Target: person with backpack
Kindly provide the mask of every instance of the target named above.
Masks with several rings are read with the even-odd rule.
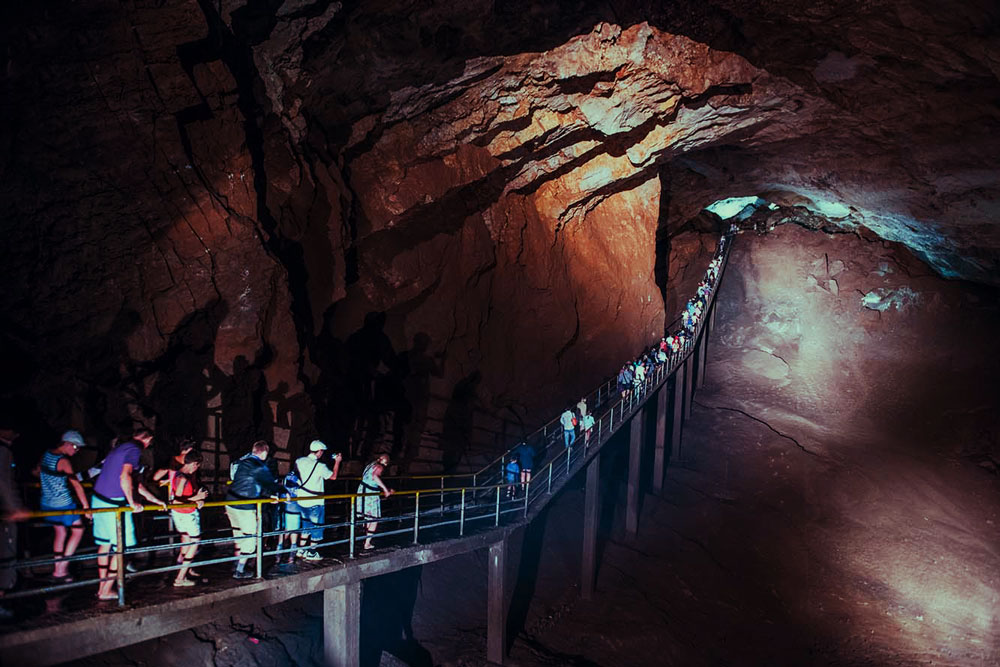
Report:
[[[325,481],[337,479],[342,458],[338,452],[333,455],[333,470],[320,460],[328,447],[321,440],[313,440],[310,445],[310,453],[297,459],[293,468],[296,480],[301,480],[297,484],[286,476],[285,486],[297,500],[287,503],[296,507],[286,507],[286,530],[294,530],[288,518],[297,514],[301,522],[298,549],[291,553],[308,561],[322,560],[322,556],[310,545],[323,542],[323,524],[325,520],[325,499],[309,497],[323,495]],[[295,535],[290,538],[295,547]]]
[[[253,445],[250,453],[241,458],[231,467],[232,483],[226,496],[226,500],[234,501],[257,499],[275,495],[280,486],[266,463],[269,454],[270,446],[266,441],[258,440]],[[257,534],[256,506],[252,503],[225,506],[226,513],[232,527],[238,558],[233,577],[237,579],[253,578],[254,574],[246,570],[246,565],[257,549],[254,538]]]

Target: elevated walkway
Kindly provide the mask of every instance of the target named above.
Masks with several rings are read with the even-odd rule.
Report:
[[[377,540],[395,545],[361,556],[357,550],[362,522],[354,514],[362,496],[351,493],[327,495],[328,531],[337,537],[323,545],[336,549],[344,562],[309,567],[304,571],[264,576],[264,560],[288,549],[267,548],[268,541],[282,533],[263,529],[264,508],[273,501],[257,501],[256,579],[247,583],[226,578],[193,589],[197,593],[167,600],[143,593],[140,577],[173,571],[173,565],[128,576],[122,567],[118,569],[119,604],[96,605],[48,617],[30,619],[0,631],[0,663],[14,665],[51,665],[111,650],[207,623],[234,611],[267,606],[312,593],[323,592],[325,664],[331,667],[352,667],[359,664],[362,581],[372,577],[489,548],[487,660],[502,665],[507,646],[504,572],[512,533],[530,523],[579,472],[586,470],[581,595],[586,599],[593,597],[597,560],[601,453],[620,431],[628,430],[629,456],[625,526],[628,533],[637,534],[644,459],[651,461],[652,492],[661,492],[667,461],[680,459],[682,426],[690,415],[692,392],[703,383],[709,338],[714,326],[717,294],[728,260],[731,237],[723,237],[718,273],[699,322],[683,347],[649,375],[643,384],[623,397],[611,381],[593,392],[589,400],[596,422],[588,438],[580,435],[573,447],[563,448],[561,427],[555,419],[530,437],[542,461],[528,484],[506,484],[502,475],[508,452],[472,475],[412,477],[383,515]],[[89,586],[92,591],[96,580],[15,593],[14,598]],[[173,545],[129,549],[117,559],[145,551],[172,553]],[[198,562],[199,568],[232,562],[233,556]],[[202,512],[221,512],[226,503],[207,503]],[[229,544],[233,538],[205,539],[204,544]],[[50,564],[53,560],[37,559],[23,567]],[[652,446],[653,457],[643,457],[644,448]],[[651,433],[646,433],[646,423],[656,423]]]

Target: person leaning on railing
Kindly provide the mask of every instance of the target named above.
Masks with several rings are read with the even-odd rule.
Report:
[[[266,441],[260,440],[254,443],[249,454],[241,458],[235,465],[231,484],[226,496],[226,500],[249,500],[275,496],[279,490],[278,481],[266,464],[270,448]],[[233,575],[237,579],[252,578],[254,574],[246,570],[246,565],[250,558],[256,551],[255,536],[257,532],[256,504],[244,504],[242,505],[227,505],[225,509],[232,527],[238,560]]]
[[[88,519],[93,518],[89,513],[89,503],[82,485],[75,475],[70,459],[85,443],[81,434],[73,429],[64,433],[58,446],[44,453],[38,469],[41,489],[41,502],[40,507],[42,511],[62,511],[82,509]],[[64,560],[74,555],[84,533],[84,525],[80,513],[47,517],[44,521],[54,527],[53,555],[57,560],[51,577],[64,583],[72,581],[69,572],[69,560]],[[74,495],[79,501],[79,506],[74,500]]]
[[[133,514],[143,511],[143,505],[136,500],[135,491],[152,503],[166,510],[168,506],[140,482],[133,481],[133,474],[138,471],[142,450],[152,445],[153,435],[149,430],[141,429],[134,434],[132,439],[116,446],[106,457],[94,485],[91,509],[119,508],[130,507],[131,511],[122,513],[121,519],[124,525],[124,540],[126,549],[136,544]],[[93,524],[94,539],[98,546],[98,569],[100,581],[98,591],[98,600],[116,600],[117,596],[113,591],[118,560],[110,561],[108,554],[113,546],[117,546],[117,531],[118,511],[94,513]]]

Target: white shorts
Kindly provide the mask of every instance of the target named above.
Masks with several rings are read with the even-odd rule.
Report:
[[[200,537],[200,512],[196,511],[189,513],[184,513],[173,510],[170,513],[172,518],[175,530],[179,533],[186,534],[191,537]]]

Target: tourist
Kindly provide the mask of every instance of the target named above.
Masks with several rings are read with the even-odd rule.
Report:
[[[578,417],[580,420],[588,414],[588,405],[586,397],[582,397],[576,406]]]
[[[520,469],[520,479],[521,483],[526,485],[531,479],[533,467],[533,461],[535,453],[533,448],[524,441],[523,441],[513,450],[512,455],[516,456]]]
[[[341,456],[338,452],[333,455],[333,470],[320,460],[328,447],[321,440],[313,440],[310,445],[310,454],[299,458],[295,461],[295,469],[300,483],[293,493],[296,497],[295,503],[301,520],[301,534],[299,548],[294,554],[308,561],[317,561],[323,558],[311,545],[323,542],[325,514],[325,500],[320,498],[308,498],[304,497],[323,495],[325,481],[337,479],[341,462]]]
[[[63,434],[59,445],[43,454],[39,470],[41,493],[41,510],[46,512],[69,511],[78,509],[89,510],[89,503],[82,485],[76,476],[69,458],[85,445],[82,435],[73,429]],[[82,517],[78,514],[66,514],[47,517],[44,521],[54,526],[53,555],[57,559],[52,575],[54,579],[67,583],[73,581],[69,574],[69,558],[75,554],[84,532]]]
[[[595,422],[594,416],[591,414],[586,414],[582,420],[582,427],[584,435],[585,445],[589,445],[589,442]]]
[[[646,369],[641,359],[635,362],[633,373],[633,388],[637,396],[641,395],[645,381],[646,375]]]
[[[195,441],[188,439],[184,439],[178,447],[178,453],[171,458],[168,463],[166,468],[162,468],[155,471],[152,477],[153,481],[159,482],[161,486],[167,486],[166,479],[171,471],[175,472],[185,465],[186,458],[187,454],[195,448]]]
[[[13,588],[17,580],[16,570],[13,565],[17,555],[17,531],[16,522],[26,519],[30,514],[21,504],[15,485],[13,461],[13,443],[18,437],[18,432],[7,423],[0,423],[0,599],[4,597],[5,592]],[[7,621],[13,619],[15,613],[0,604],[0,620]]]
[[[197,487],[196,474],[203,460],[202,453],[189,447],[179,470],[168,472],[169,502],[173,505],[196,505],[196,507],[171,507],[171,516],[175,530],[179,533],[182,545],[178,555],[178,562],[181,566],[176,575],[173,586],[178,587],[189,587],[196,584],[188,575],[198,578],[199,574],[190,567],[196,554],[200,537],[200,510],[208,494],[206,489]]]
[[[509,500],[515,498],[520,475],[520,466],[517,457],[511,457],[506,463],[504,467],[506,486],[506,496]]]
[[[239,459],[232,473],[232,482],[226,496],[226,500],[251,500],[270,497],[279,491],[279,484],[266,463],[270,447],[266,441],[258,440],[253,445],[249,454]],[[257,534],[257,503],[226,505],[226,513],[232,527],[235,546],[238,558],[232,577],[238,579],[250,578],[255,575],[245,569],[247,563],[256,550],[256,544],[254,538]]]
[[[132,476],[138,471],[142,451],[150,446],[153,440],[153,434],[144,428],[135,433],[131,439],[116,446],[106,457],[94,485],[91,510],[129,507],[131,511],[123,512],[121,518],[124,525],[124,549],[136,544],[133,514],[144,511],[143,505],[136,500],[135,492],[166,511],[167,505],[146,488],[141,481],[135,481]],[[119,512],[97,512],[93,516],[94,540],[98,547],[98,570],[100,581],[97,596],[99,600],[114,600],[118,597],[113,591],[119,559],[115,558],[110,564],[108,554],[112,548],[123,549],[122,545],[118,545],[116,524]]]
[[[562,426],[563,430],[564,448],[570,448],[575,441],[577,420],[571,409],[567,407],[560,417],[560,422]]]
[[[373,536],[377,529],[378,522],[381,518],[381,501],[380,494],[387,498],[394,492],[386,486],[381,477],[389,463],[389,455],[381,454],[363,470],[361,482],[357,490],[358,497],[356,513],[357,517],[365,522],[366,528],[366,537],[363,547],[366,551],[374,549],[372,542]]]
[[[621,393],[622,400],[625,400],[631,389],[634,379],[633,367],[631,362],[626,362],[623,366],[619,373],[618,380],[618,386]]]

